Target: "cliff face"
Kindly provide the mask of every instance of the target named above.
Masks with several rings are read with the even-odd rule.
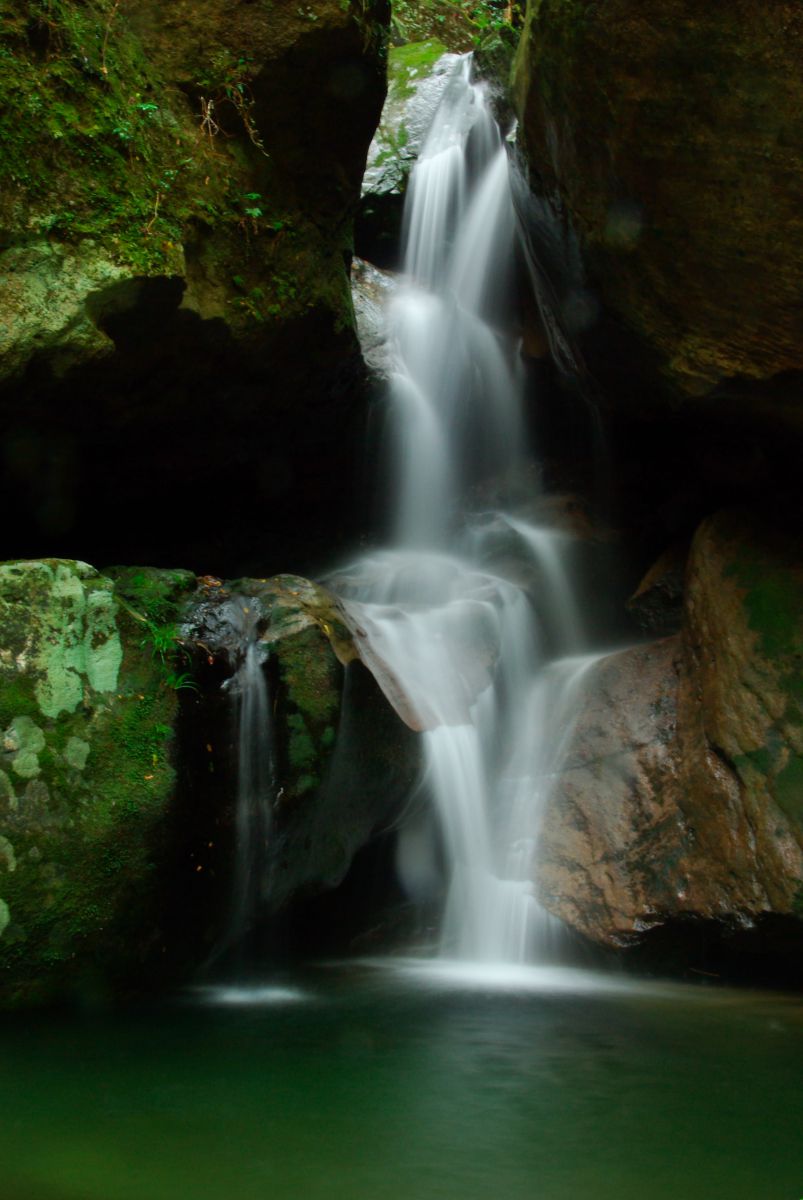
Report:
[[[686,0],[615,0],[602,6],[584,0],[530,0],[515,70],[515,89],[524,145],[536,187],[561,209],[579,238],[590,282],[602,311],[584,313],[585,337],[593,367],[622,387],[641,408],[669,401],[691,405],[714,392],[724,418],[746,406],[754,420],[777,419],[801,429],[800,374],[802,367],[803,216],[799,201],[803,185],[803,111],[799,65],[803,41],[803,15],[793,3],[702,5]]]
[[[81,552],[96,558],[162,558],[186,546],[186,558],[242,565],[258,521],[263,539],[261,560],[287,552],[285,525],[303,529],[326,510],[330,540],[342,515],[330,497],[338,469],[348,467],[356,439],[342,436],[360,418],[363,378],[347,282],[351,229],[366,153],[384,99],[385,5],[274,2],[80,3],[12,3],[0,42],[3,156],[0,195],[0,433],[7,448],[0,493],[17,501],[13,551],[58,553],[76,542],[72,531],[81,528]],[[239,496],[235,523],[219,496],[236,488]]]

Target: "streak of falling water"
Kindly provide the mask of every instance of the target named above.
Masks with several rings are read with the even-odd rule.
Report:
[[[258,613],[251,601],[236,597],[226,605],[226,617],[241,639],[242,658],[238,669],[226,685],[236,702],[238,741],[238,785],[236,807],[236,843],[232,892],[226,932],[214,955],[214,959],[242,947],[257,918],[262,897],[269,839],[271,830],[271,806],[275,790],[275,776],[272,729],[268,692],[258,637]]]
[[[473,482],[516,472],[523,446],[522,393],[517,346],[500,328],[511,289],[515,224],[507,153],[482,86],[471,83],[469,56],[459,59],[412,176],[404,222],[406,279],[388,313],[397,363],[388,399],[395,456],[393,548],[362,558],[330,580],[365,633],[369,653],[389,700],[423,733],[427,781],[437,812],[450,880],[440,943],[442,954],[487,962],[517,962],[548,953],[553,921],[534,899],[533,869],[540,820],[573,727],[582,679],[593,657],[576,657],[584,645],[582,622],[571,587],[565,550],[569,539],[504,512],[470,520],[464,498]],[[418,822],[400,835],[399,870],[413,892],[435,857]],[[534,582],[526,588],[507,573],[498,544],[513,539],[520,567]]]

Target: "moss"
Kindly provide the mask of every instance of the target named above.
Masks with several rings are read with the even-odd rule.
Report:
[[[290,638],[285,639],[278,644],[277,651],[282,677],[293,705],[314,724],[325,728],[338,713],[340,701],[340,674],[338,664],[328,645],[317,628],[309,628]]]
[[[417,42],[391,48],[388,59],[388,73],[389,87],[395,99],[409,98],[415,91],[415,83],[422,75],[426,75],[447,51],[447,47],[439,39],[431,38],[422,42]]]
[[[170,570],[145,567],[114,567],[106,570],[105,574],[114,580],[116,597],[121,598],[139,614],[157,623],[176,622],[181,615],[183,603],[194,588],[196,580],[192,572],[181,570]]]
[[[111,0],[30,0],[15,0],[0,36],[0,139],[5,150],[0,165],[0,230],[40,234],[68,245],[91,239],[114,261],[140,274],[184,274],[183,246],[214,230],[223,234],[221,251],[230,265],[242,260],[242,273],[258,275],[251,287],[271,279],[272,241],[286,242],[293,223],[285,205],[277,202],[278,182],[255,125],[249,81],[257,69],[246,46],[239,53],[220,46],[200,55],[190,97],[171,82],[157,58],[144,47],[124,7]],[[279,285],[281,269],[269,302],[284,312],[295,298]],[[31,41],[31,24],[39,31]],[[315,291],[311,277],[305,290]]]
[[[732,573],[739,585],[747,589],[744,602],[750,628],[760,635],[762,651],[770,658],[777,658],[799,652],[803,643],[803,626],[800,621],[803,610],[803,589],[797,580],[768,572],[768,563],[743,562],[732,568]]]
[[[3,758],[8,765],[0,791],[0,831],[14,847],[16,870],[3,876],[2,891],[11,916],[0,945],[0,974],[6,1003],[63,994],[82,971],[107,964],[111,975],[123,972],[135,948],[121,931],[139,927],[136,936],[148,938],[156,915],[146,915],[154,899],[148,881],[159,846],[162,825],[176,779],[170,755],[178,703],[143,640],[141,622],[124,607],[109,608],[122,653],[114,693],[99,689],[98,673],[82,675],[81,701],[74,710],[18,715],[9,723]],[[6,685],[0,678],[0,710],[34,692],[37,638],[50,638],[50,624],[40,619],[50,603],[61,604],[67,563],[59,573],[46,563],[47,570],[0,572],[6,614],[22,609],[32,647],[27,667]],[[111,582],[74,563],[72,579],[81,583],[85,604],[70,587],[69,594],[74,612],[85,616],[92,595],[111,597]],[[49,577],[50,592],[41,585]],[[110,632],[104,625],[104,645]],[[76,643],[85,641],[79,629]]]
[[[290,714],[287,719],[287,724],[289,732],[288,745],[288,759],[290,764],[296,771],[314,764],[317,758],[316,750],[303,718],[300,714]]]
[[[773,789],[776,801],[785,814],[799,828],[803,832],[803,758],[799,755],[791,755],[788,762],[776,778]]]

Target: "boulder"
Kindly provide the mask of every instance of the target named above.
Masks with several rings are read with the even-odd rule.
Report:
[[[726,512],[704,521],[693,541],[687,574],[683,634],[602,658],[591,671],[567,757],[544,816],[539,883],[546,906],[594,940],[607,945],[633,945],[649,930],[681,920],[716,922],[721,929],[745,929],[774,918],[798,923],[803,916],[803,607],[803,579],[798,541],[744,513]],[[795,946],[801,948],[803,924],[798,924]]]
[[[262,867],[262,917],[275,919],[296,901],[337,886],[345,877],[357,852],[396,819],[421,770],[419,739],[394,712],[363,662],[348,616],[337,598],[323,587],[296,576],[284,575],[265,580],[203,581],[184,630],[188,643],[196,645],[196,675],[202,694],[196,698],[190,741],[186,745],[198,829],[194,850],[201,876],[222,880],[215,905],[219,921],[211,939],[220,934],[234,855],[237,770],[236,706],[230,682],[242,661],[245,648],[233,611],[248,607],[269,691],[272,728],[264,730],[274,746],[275,786],[271,802],[271,830]]]
[[[175,619],[182,598],[195,583],[188,572],[131,571],[121,586],[82,562],[47,560],[0,564],[0,928],[0,1005],[5,1006],[88,995],[132,979],[160,960],[164,934],[160,866],[166,862],[168,819],[176,785],[175,738],[181,680],[172,661],[177,648]]]
[[[566,215],[580,241],[590,279],[604,307],[601,322],[589,311],[591,366],[618,382],[616,401],[665,409],[668,400],[694,407],[714,392],[717,409],[801,429],[800,376],[803,360],[799,299],[803,285],[803,214],[798,200],[803,186],[803,110],[799,64],[803,42],[803,15],[795,3],[706,5],[680,0],[614,0],[602,6],[585,0],[530,0],[515,69],[516,102],[534,187]]]

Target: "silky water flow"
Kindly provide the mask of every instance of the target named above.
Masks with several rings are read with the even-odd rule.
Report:
[[[253,601],[235,595],[225,605],[221,616],[236,636],[240,655],[238,667],[224,685],[236,705],[237,747],[237,790],[235,816],[235,855],[227,922],[222,939],[213,951],[209,965],[223,963],[243,969],[248,939],[258,920],[267,884],[267,868],[275,786],[274,740],[267,681],[263,666],[264,651],[258,637],[259,610]]]
[[[508,333],[516,232],[508,150],[491,111],[485,86],[471,82],[471,57],[459,58],[412,175],[404,218],[404,280],[388,312],[389,338],[396,358],[389,399],[394,527],[392,548],[367,555],[329,580],[359,626],[391,700],[403,695],[406,719],[424,733],[427,788],[434,803],[449,883],[439,951],[445,957],[502,964],[549,960],[561,927],[534,897],[533,867],[541,814],[573,727],[583,676],[597,656],[584,653],[583,624],[568,575],[571,538],[507,512],[478,512],[467,498],[477,481],[521,478],[524,438],[518,344]],[[411,819],[399,833],[397,868],[411,896],[425,890],[438,857],[423,822]]]

